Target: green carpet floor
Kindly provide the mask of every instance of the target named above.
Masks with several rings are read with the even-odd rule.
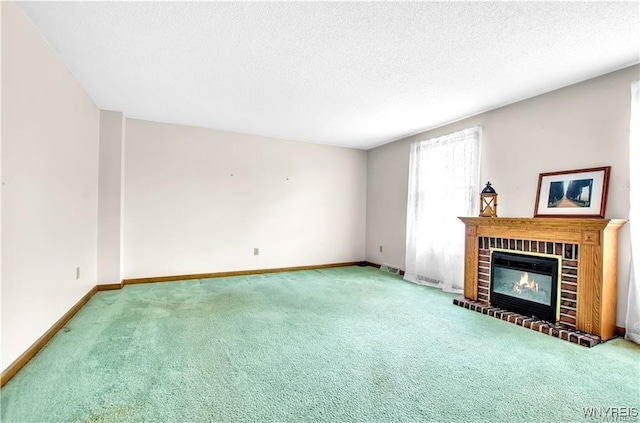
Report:
[[[1,422],[212,422],[216,421],[341,422],[431,421],[450,422],[509,422],[604,421],[585,417],[585,408],[640,407],[640,347],[620,338],[589,349],[452,305],[453,295],[412,284],[372,268],[347,267],[334,269],[127,286],[123,290],[99,292],[40,353],[1,390]]]

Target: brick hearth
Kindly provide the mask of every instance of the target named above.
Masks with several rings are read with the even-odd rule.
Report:
[[[512,323],[545,334],[564,340],[588,347],[593,347],[602,341],[599,336],[590,334],[573,329],[566,326],[556,325],[547,322],[495,307],[476,301],[470,300],[462,297],[452,300],[455,305]]]

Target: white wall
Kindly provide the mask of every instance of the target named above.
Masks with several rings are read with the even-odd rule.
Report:
[[[378,263],[386,262],[404,267],[407,187],[409,148],[411,142],[426,139],[476,125],[484,126],[481,171],[481,181],[490,180],[498,193],[498,215],[504,217],[532,217],[539,173],[545,172],[611,165],[612,169],[606,218],[627,218],[629,209],[629,165],[628,146],[630,110],[630,83],[639,78],[640,66],[634,66],[619,71],[482,114],[373,149],[368,152],[367,219],[367,260]],[[619,253],[617,325],[623,326],[626,312],[630,253],[628,225],[620,231]],[[379,245],[384,245],[384,253],[379,253]]]
[[[6,368],[96,284],[98,141],[99,111],[19,8],[13,2],[2,2],[2,259],[2,369]],[[76,280],[76,266],[81,268],[80,279]]]
[[[100,114],[99,159],[98,233],[97,284],[110,284],[119,283],[122,279],[122,217],[123,153],[124,133],[126,120],[121,112],[106,111],[102,110]]]
[[[125,149],[124,228],[125,279],[130,278],[311,265],[364,260],[366,191],[366,151],[286,141],[199,128],[127,119]],[[259,256],[253,256],[253,248],[260,248]]]

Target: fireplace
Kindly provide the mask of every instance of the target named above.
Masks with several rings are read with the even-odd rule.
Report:
[[[618,230],[627,222],[623,219],[569,218],[500,218],[460,217],[465,224],[465,263],[464,296],[453,300],[456,305],[548,335],[589,347],[616,337],[616,299]],[[557,262],[555,289],[548,297],[549,301],[540,300],[548,309],[557,311],[542,318],[537,310],[513,311],[513,306],[495,306],[496,293],[491,291],[492,283],[491,260],[496,250],[509,254],[552,256]],[[515,292],[535,289],[536,283],[540,292],[544,276],[553,275],[553,271],[537,271],[545,266],[539,265],[524,271],[530,274],[520,283],[521,276],[509,286],[497,289],[498,295],[513,292],[516,281]],[[506,256],[506,270],[518,270],[520,274],[525,273]],[[524,295],[524,299],[529,301],[538,297]],[[510,295],[518,300],[522,295]]]
[[[558,320],[559,310],[558,271],[561,266],[559,257],[555,256],[524,254],[493,249],[491,253],[491,268],[490,303],[494,306],[529,316],[555,324]]]

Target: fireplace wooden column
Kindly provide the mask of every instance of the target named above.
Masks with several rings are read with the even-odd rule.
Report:
[[[600,336],[603,341],[616,336],[617,255],[618,241],[618,231],[627,221],[623,219],[544,218],[496,218],[460,217],[466,228],[464,297],[473,300],[478,300],[479,239],[482,237],[576,244],[579,250],[577,285],[576,329]]]

